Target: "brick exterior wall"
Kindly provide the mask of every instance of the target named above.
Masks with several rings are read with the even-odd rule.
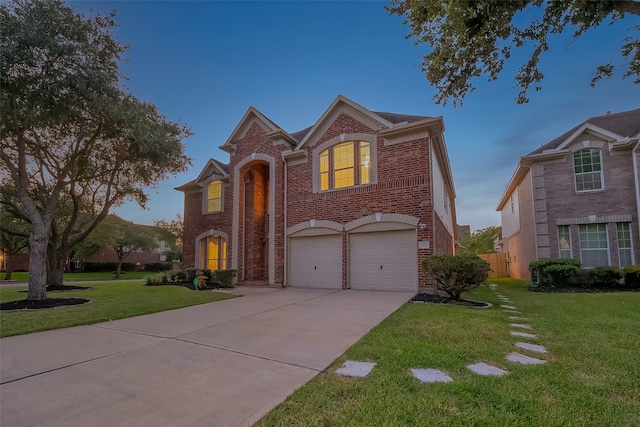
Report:
[[[349,115],[342,113],[324,127],[321,134],[314,136],[304,148],[306,159],[298,160],[286,166],[286,186],[283,152],[293,150],[294,146],[269,137],[269,125],[255,117],[240,125],[237,139],[224,147],[230,153],[229,174],[223,188],[223,212],[203,215],[203,191],[192,182],[185,191],[183,267],[198,265],[196,246],[199,235],[216,230],[228,236],[228,267],[237,269],[239,282],[259,284],[282,284],[286,282],[286,256],[285,249],[286,229],[311,220],[332,222],[341,225],[376,214],[402,214],[418,220],[415,224],[418,241],[429,241],[428,248],[419,249],[417,262],[433,253],[435,246],[442,253],[453,253],[453,238],[441,222],[437,228],[433,221],[430,169],[430,139],[423,136],[401,143],[386,145],[381,127],[374,129]],[[314,150],[327,141],[338,140],[342,134],[363,134],[376,145],[371,148],[373,170],[371,184],[340,189],[314,192],[314,159]],[[341,230],[343,245],[343,288],[348,287],[348,230]],[[356,181],[359,180],[359,158],[354,161]],[[418,274],[420,287],[427,285],[422,274]],[[426,224],[423,229],[417,223]]]
[[[313,145],[307,147],[308,159],[306,163],[288,166],[287,225],[289,227],[311,219],[332,221],[344,224],[362,217],[379,213],[390,214],[399,213],[418,218],[420,223],[428,224],[425,229],[417,228],[418,240],[428,240],[433,248],[434,231],[432,222],[431,189],[429,183],[429,139],[420,139],[396,145],[384,146],[384,138],[378,133],[343,113]],[[377,184],[313,193],[312,181],[313,157],[313,148],[344,133],[362,133],[375,135],[377,144]],[[344,253],[343,260],[343,287],[347,288],[347,257]],[[432,249],[419,249],[419,259],[433,254]],[[419,275],[419,285],[425,285],[423,275]],[[346,232],[343,232],[343,248],[346,248]]]
[[[511,277],[529,280],[528,263],[539,259],[559,257],[558,225],[566,225],[570,228],[572,257],[581,261],[579,230],[580,224],[603,223],[607,228],[610,265],[619,267],[619,261],[616,222],[631,222],[632,245],[635,264],[640,264],[640,244],[638,214],[638,201],[636,195],[632,148],[610,151],[609,143],[587,131],[577,137],[565,148],[569,151],[564,155],[547,160],[534,160],[528,168],[528,172],[517,186],[520,228],[518,232],[504,238],[504,248],[507,253]],[[604,189],[598,191],[576,192],[573,155],[575,151],[591,147],[600,149]]]
[[[552,162],[542,165],[546,197],[544,206],[536,206],[536,212],[546,211],[546,221],[548,225],[548,235],[538,233],[538,254],[540,258],[547,254],[551,258],[557,258],[559,251],[557,225],[569,223],[571,233],[573,258],[580,260],[579,224],[588,224],[588,215],[596,215],[596,222],[608,224],[610,261],[613,266],[619,265],[616,229],[616,223],[624,217],[631,217],[631,224],[635,262],[640,264],[640,242],[638,234],[637,202],[635,192],[633,165],[631,151],[629,150],[610,152],[608,144],[603,141],[601,155],[604,189],[600,191],[578,193],[575,189],[573,158],[573,152],[568,153],[562,162]],[[602,140],[590,134],[586,134],[576,139],[581,148],[583,139],[594,142]]]
[[[533,200],[532,177],[530,171],[522,180],[517,189],[518,193],[519,229],[516,233],[506,238],[506,243],[504,249],[506,254],[509,272],[510,277],[526,280],[530,280],[530,274],[528,268],[529,262],[537,260],[534,211],[533,206]]]

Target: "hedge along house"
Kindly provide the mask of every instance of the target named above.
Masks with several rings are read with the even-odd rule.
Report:
[[[530,279],[528,268],[530,262],[545,258],[571,258],[579,260],[586,269],[606,265],[622,267],[640,263],[639,238],[640,194],[640,109],[592,117],[520,159],[515,171],[496,208],[501,214],[503,240],[501,244],[507,257],[511,277]]]
[[[221,149],[229,153],[230,161],[228,165],[211,159],[197,178],[176,189],[185,193],[183,266],[214,269],[231,268],[238,270],[238,284],[345,289],[406,290],[414,291],[428,283],[419,270],[419,260],[433,254],[453,254],[456,238],[455,191],[443,133],[443,118],[373,112],[342,96],[338,96],[314,125],[299,132],[288,133],[251,106]]]

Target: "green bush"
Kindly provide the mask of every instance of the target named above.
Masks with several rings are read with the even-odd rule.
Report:
[[[548,267],[554,265],[572,265],[578,268],[582,267],[580,261],[572,259],[566,258],[558,258],[556,259],[543,259],[536,261],[530,263],[528,267],[531,275],[531,282],[533,286],[542,286],[548,284],[548,279],[543,271]]]
[[[478,286],[484,282],[487,278],[490,270],[490,264],[474,255],[434,255],[421,261],[421,269],[432,277],[438,290],[445,292],[454,300],[459,300],[462,293]]]
[[[576,273],[579,269],[576,265],[560,264],[554,265],[549,265],[542,270],[543,274],[547,281],[547,284],[554,287],[565,287],[569,285],[572,278],[574,278]]]
[[[619,282],[622,277],[622,271],[618,268],[607,266],[602,266],[593,269],[590,273],[591,281],[592,285],[597,287],[610,288],[617,287],[619,286]]]
[[[236,276],[237,270],[231,269],[224,270],[216,270],[213,272],[213,276],[220,286],[224,288],[229,288],[233,287],[233,280]]]
[[[580,268],[575,271],[573,276],[569,280],[569,284],[573,286],[585,288],[589,288],[593,286],[593,282],[591,274],[592,270]]]
[[[623,272],[624,278],[624,283],[626,287],[633,288],[640,288],[640,265],[636,265],[630,266],[624,268]]]

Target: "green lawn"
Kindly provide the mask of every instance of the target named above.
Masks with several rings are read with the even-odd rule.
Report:
[[[89,297],[95,301],[79,306],[33,311],[13,311],[0,313],[0,337],[95,323],[174,309],[232,298],[229,294],[206,291],[194,291],[178,286],[145,286],[141,280],[134,282],[98,282],[90,284],[91,289],[48,293],[49,298]],[[25,287],[20,288],[0,288],[0,302],[7,302],[26,298]]]
[[[522,340],[511,336],[508,315],[499,308],[500,301],[488,287],[474,289],[467,297],[493,303],[493,308],[483,309],[431,304],[406,304],[366,335],[323,373],[297,391],[260,421],[258,426],[547,426],[640,426],[640,293],[548,294],[529,292],[520,281],[510,279],[490,279],[528,319],[538,337],[537,343],[549,349],[546,365],[520,365],[505,361],[505,355],[516,350],[515,341]],[[343,378],[334,373],[347,360],[372,361],[378,364],[367,378]],[[410,375],[410,368],[433,368],[445,371],[455,380],[450,383],[423,384]],[[510,371],[505,377],[483,377],[468,371],[466,365],[482,361]],[[522,354],[537,355],[521,350]]]
[[[84,281],[105,281],[114,279],[115,275],[111,272],[86,272],[70,273],[68,272],[63,274],[63,279],[65,282]],[[142,279],[157,274],[156,272],[142,271],[132,271],[120,275],[120,280]],[[26,283],[28,282],[28,272],[13,272],[11,276],[11,280],[15,280]],[[4,271],[0,277],[4,278]]]

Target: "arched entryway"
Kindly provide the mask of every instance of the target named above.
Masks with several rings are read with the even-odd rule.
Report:
[[[254,161],[242,168],[241,173],[243,185],[242,212],[242,246],[240,280],[248,284],[268,284],[269,276],[269,219],[270,181],[269,164],[263,161]]]

